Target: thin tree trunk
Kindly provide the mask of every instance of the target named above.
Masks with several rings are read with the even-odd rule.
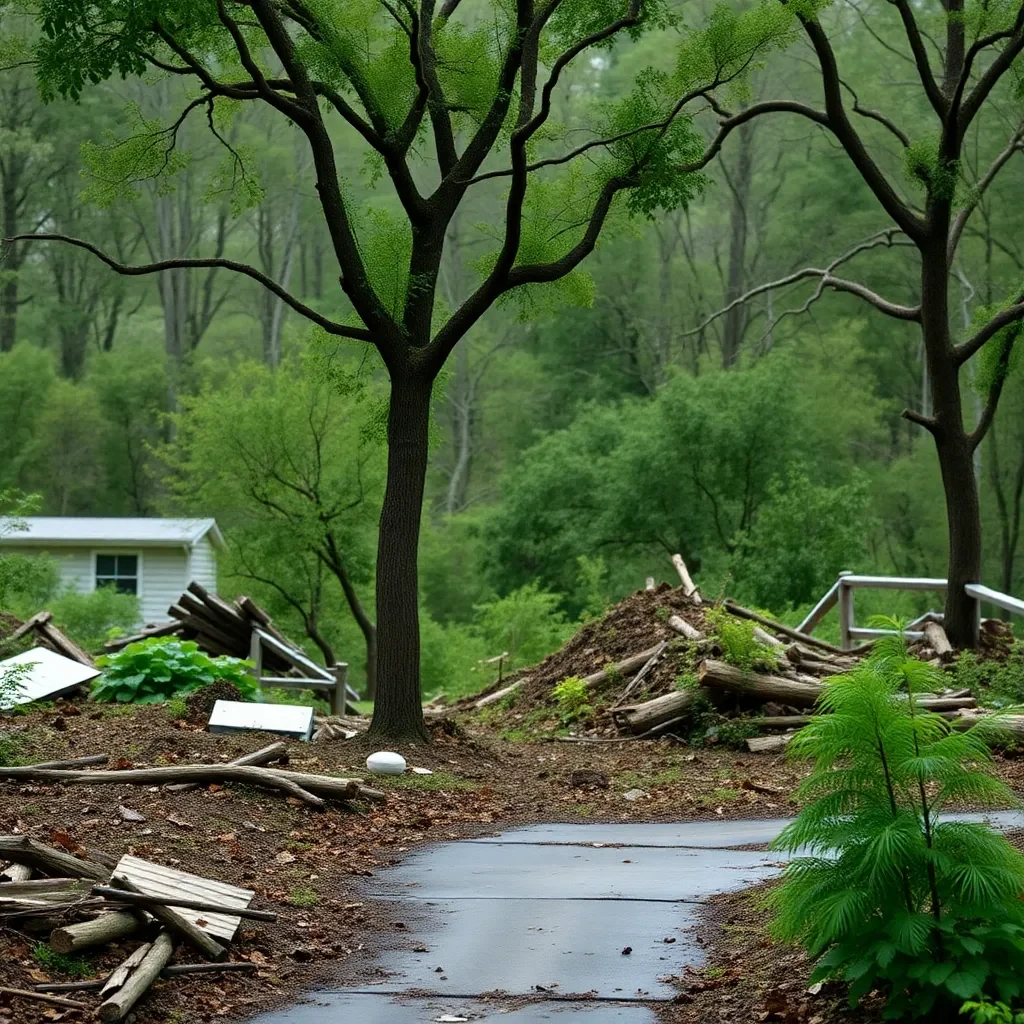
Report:
[[[730,243],[727,285],[725,303],[729,305],[742,295],[745,289],[748,224],[747,210],[753,175],[753,147],[754,125],[751,121],[739,130],[738,160],[731,185],[732,199],[730,210]],[[725,318],[722,348],[722,368],[731,368],[737,361],[747,323],[747,307],[745,303],[738,303],[730,309]]]
[[[0,352],[10,351],[15,344],[19,297],[18,272],[22,263],[24,246],[11,246],[6,253],[6,258],[0,261],[0,271],[5,279],[0,290]],[[20,162],[16,157],[11,159],[7,173],[3,178],[3,187],[0,196],[0,217],[2,221],[3,237],[9,237],[19,233],[18,214],[17,180],[19,176]]]
[[[922,248],[922,335],[927,353],[936,428],[934,433],[944,490],[948,523],[949,561],[944,627],[951,643],[957,648],[975,648],[978,640],[978,620],[975,600],[965,593],[965,584],[980,582],[982,550],[982,531],[977,482],[975,477],[973,445],[965,429],[958,369],[949,357],[951,342],[948,317],[948,279],[945,256],[946,225],[944,230],[935,232],[938,241],[934,247]]]
[[[366,651],[366,680],[365,699],[374,700],[376,696],[378,651],[377,638],[377,628],[366,613],[364,606],[350,579],[338,546],[332,533],[328,532],[326,539],[327,556],[324,560],[335,575],[342,588],[352,614],[363,635]]]
[[[379,687],[370,734],[391,738],[430,741],[422,716],[420,678],[420,646],[418,612],[418,544],[427,460],[431,386],[429,378],[414,371],[403,376],[393,375],[388,423],[388,459],[386,488],[380,522],[376,581],[379,678],[386,684]]]

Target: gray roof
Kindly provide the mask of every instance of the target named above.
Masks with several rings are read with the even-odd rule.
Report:
[[[192,546],[208,534],[215,545],[224,546],[223,536],[213,518],[78,517],[77,517],[26,517],[22,521],[28,529],[17,529],[0,536],[0,543],[11,545],[79,545]]]

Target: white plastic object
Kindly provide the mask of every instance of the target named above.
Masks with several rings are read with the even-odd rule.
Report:
[[[367,758],[366,765],[369,772],[376,774],[401,775],[406,771],[406,759],[397,753],[388,751],[380,751],[372,754]]]

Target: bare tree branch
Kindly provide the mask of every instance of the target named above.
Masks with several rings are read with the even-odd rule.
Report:
[[[885,115],[871,109],[861,107],[856,93],[846,81],[840,79],[840,83],[851,95],[853,99],[853,111],[858,114],[868,119],[874,120],[881,124],[895,136],[906,149],[910,146],[910,138],[898,126]]]
[[[1021,124],[1004,149],[996,158],[985,174],[977,184],[964,206],[958,211],[951,227],[947,249],[948,260],[951,264],[968,220],[977,207],[985,192],[1015,152],[1024,151],[1024,124]]]
[[[999,312],[971,338],[955,348],[954,357],[956,366],[962,366],[1002,329],[1024,318],[1024,295],[1020,295],[1016,303]]]
[[[908,0],[888,0],[900,14],[921,82],[931,105],[940,118],[945,119],[948,107],[948,103],[935,78],[921,33]]]
[[[897,319],[915,321],[920,320],[920,306],[904,306],[888,301],[859,283],[835,277],[832,271],[863,252],[879,247],[909,246],[914,243],[897,238],[901,233],[897,228],[889,228],[865,240],[834,259],[824,268],[805,267],[774,281],[764,283],[748,291],[709,316],[696,327],[683,332],[681,336],[686,337],[701,333],[711,324],[738,306],[742,305],[758,295],[808,279],[820,278],[818,289],[801,311],[805,311],[815,299],[820,297],[826,288],[851,293],[867,301],[882,312]]]
[[[249,277],[262,285],[300,314],[332,335],[370,342],[373,338],[371,332],[363,328],[349,327],[326,318],[301,301],[255,267],[224,258],[188,258],[168,259],[148,264],[134,265],[120,263],[88,241],[57,233],[41,233],[16,235],[3,240],[6,246],[19,242],[55,241],[81,248],[89,252],[119,274],[126,276],[143,276],[170,270],[196,268],[217,268],[229,270]]]
[[[939,428],[938,421],[933,417],[924,415],[910,408],[905,408],[901,414],[903,418],[920,426],[935,435]]]

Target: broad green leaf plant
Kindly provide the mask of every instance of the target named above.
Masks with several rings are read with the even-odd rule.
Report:
[[[172,638],[152,637],[129,645],[115,654],[97,659],[97,665],[104,670],[101,678],[92,688],[90,696],[94,701],[144,704],[161,703],[219,681],[226,681],[235,685],[247,699],[254,699],[258,690],[256,679],[250,674],[251,662],[227,656],[211,657],[201,650],[196,643]]]
[[[783,831],[773,847],[794,855],[770,901],[776,913],[774,929],[782,939],[799,941],[818,962],[811,980],[839,979],[848,983],[851,1006],[875,989],[886,995],[885,1019],[954,1020],[964,1001],[992,997],[1013,1005],[1024,991],[1024,857],[989,826],[943,816],[949,805],[1004,806],[1014,803],[1012,792],[989,771],[991,727],[957,731],[939,715],[920,709],[917,695],[940,686],[940,673],[908,654],[902,635],[882,638],[854,672],[832,679],[820,701],[818,716],[792,740],[790,756],[814,761],[814,769],[795,794],[806,805],[796,820]]]

